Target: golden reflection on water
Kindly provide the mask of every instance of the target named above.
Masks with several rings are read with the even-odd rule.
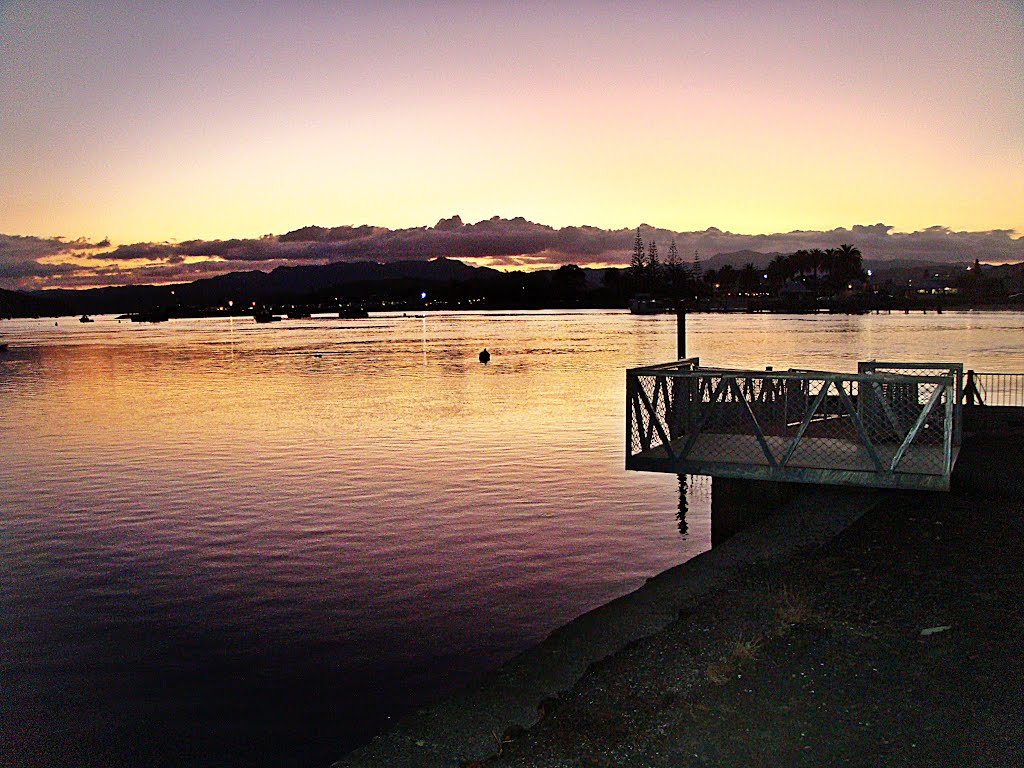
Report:
[[[201,696],[223,688],[226,659],[251,671],[232,678],[241,698],[276,701],[268,692],[302,688],[303,712],[322,703],[324,715],[298,724],[279,704],[240,738],[242,743],[302,741],[304,730],[332,728],[336,744],[363,736],[383,718],[487,669],[567,620],[709,546],[708,482],[624,471],[624,368],[672,359],[676,334],[673,318],[580,312],[395,315],[356,321],[314,319],[261,326],[242,318],[139,325],[102,318],[85,327],[72,320],[0,322],[11,350],[0,358],[0,434],[4,442],[0,482],[0,637],[25,684],[46,688],[46,696],[1,702],[45,723],[47,696],[85,723],[95,716],[82,701],[125,702],[139,714],[120,716],[138,730],[153,707],[178,709],[181,732],[150,736],[173,757],[175,739],[224,750],[217,718],[150,681],[151,676],[192,674]],[[947,313],[941,316],[804,317],[699,315],[689,317],[689,351],[711,366],[855,369],[857,359],[961,360],[978,369],[1024,371],[1024,322],[1021,315]],[[486,366],[477,359],[484,346],[493,355]],[[58,727],[52,738],[74,739]]]
[[[145,682],[123,691],[123,682],[181,669],[176,659],[187,649],[199,688],[221,682],[222,658],[237,657],[254,671],[241,685],[239,697],[270,699],[260,686],[293,686],[311,672],[307,698],[360,709],[331,719],[339,746],[370,727],[361,720],[395,713],[494,665],[563,622],[707,546],[707,536],[679,537],[675,479],[627,474],[622,468],[622,361],[632,347],[606,315],[374,318],[367,321],[288,321],[266,328],[239,320],[178,321],[145,327],[100,318],[90,327],[23,322],[3,325],[13,349],[0,362],[5,460],[0,466],[0,612],[16,620],[2,629],[23,681],[57,685],[48,695],[81,723],[98,714],[81,708],[93,689],[97,708],[125,700],[144,717],[151,707],[185,707],[184,700],[165,701]],[[304,727],[282,716],[280,724],[248,739],[294,740]],[[218,719],[183,714],[180,727],[207,733],[212,744]],[[38,699],[16,698],[22,717],[44,721],[52,715]],[[69,654],[91,673],[58,674]],[[51,731],[53,739],[90,745],[82,735]],[[335,700],[341,680],[352,692],[350,702]],[[476,359],[484,345],[493,351],[489,366]]]

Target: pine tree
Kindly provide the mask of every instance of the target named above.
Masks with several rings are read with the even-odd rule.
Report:
[[[674,238],[671,243],[666,262],[666,267],[679,266],[679,254],[677,245]]]
[[[662,269],[658,254],[656,241],[652,240],[649,245],[648,249],[647,264],[647,278],[652,292],[657,288],[660,282]]]
[[[689,277],[690,286],[698,302],[707,293],[704,278],[704,273],[700,257],[699,252],[695,249],[693,263]]]
[[[669,285],[673,296],[677,296],[682,284],[683,273],[680,261],[678,247],[674,238],[671,243],[667,258],[664,266]]]
[[[646,271],[646,263],[644,247],[639,228],[638,227],[634,244],[633,253],[629,268],[630,277],[635,290],[639,290],[643,284]]]

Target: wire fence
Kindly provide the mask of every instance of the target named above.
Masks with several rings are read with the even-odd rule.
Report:
[[[959,363],[941,363],[876,361],[858,362],[858,372],[876,374],[896,374],[914,376],[922,376],[945,375],[952,377],[955,383],[955,396],[954,403],[955,413],[953,442],[959,445],[962,439],[963,368],[963,364]]]

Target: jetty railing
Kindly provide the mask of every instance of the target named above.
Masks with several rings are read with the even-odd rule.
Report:
[[[978,372],[972,370],[967,372],[963,403],[967,405],[983,405],[999,407],[1024,408],[1024,373],[1000,373]]]
[[[858,362],[858,373],[918,375],[949,375],[953,377],[956,383],[954,427],[955,428],[954,443],[958,446],[962,441],[962,428],[963,420],[962,415],[964,370],[962,363],[897,362],[891,361],[877,361],[873,360]]]
[[[883,370],[883,364],[855,374],[805,370],[757,371],[702,368],[696,360],[686,360],[627,371],[627,411],[626,468],[631,469],[767,480],[898,488],[947,489],[960,441],[959,414],[962,369],[953,364],[918,364],[919,369]]]

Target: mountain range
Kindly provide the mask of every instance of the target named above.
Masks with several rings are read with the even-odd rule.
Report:
[[[145,311],[172,305],[203,307],[227,306],[229,301],[240,306],[261,302],[299,297],[327,300],[359,294],[364,294],[374,287],[389,286],[393,290],[404,285],[427,288],[439,284],[459,283],[496,277],[503,273],[486,267],[473,267],[455,259],[439,258],[427,261],[407,261],[382,264],[368,261],[278,267],[269,272],[254,270],[235,272],[185,283],[162,285],[117,286],[77,290],[49,289],[30,292],[16,292],[0,289],[0,316],[119,313]]]

